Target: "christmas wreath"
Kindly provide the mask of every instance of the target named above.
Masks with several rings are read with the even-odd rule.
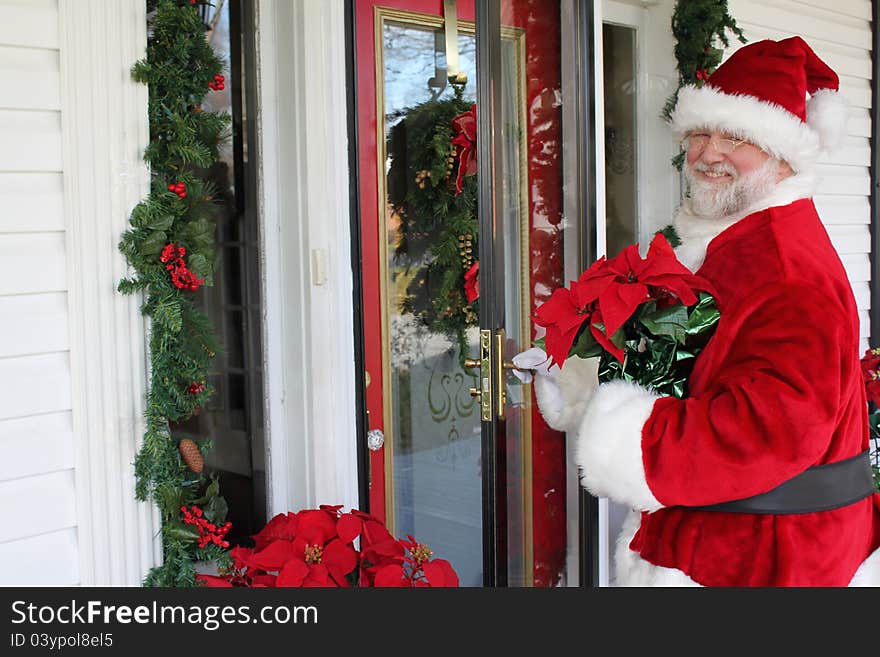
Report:
[[[393,253],[395,264],[402,267],[408,281],[399,311],[413,315],[432,331],[445,335],[459,344],[461,359],[467,352],[467,328],[478,325],[479,275],[477,217],[476,150],[476,105],[463,100],[464,84],[454,83],[452,97],[431,100],[392,114],[389,119],[393,124],[388,133],[386,146],[389,162],[387,177],[387,195],[392,214],[399,222]]]

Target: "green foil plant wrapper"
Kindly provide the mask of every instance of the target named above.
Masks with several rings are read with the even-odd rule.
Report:
[[[720,317],[714,298],[710,293],[700,292],[696,304],[686,307],[680,302],[658,309],[656,300],[641,304],[631,318],[611,336],[611,341],[624,351],[623,363],[593,339],[587,323],[582,326],[571,348],[570,355],[585,358],[600,357],[598,380],[603,383],[617,379],[629,380],[655,390],[662,395],[684,398],[688,395],[688,379],[696,358],[714,332]],[[544,339],[538,339],[534,343],[544,349]]]
[[[697,355],[704,347],[714,331],[720,316],[713,297],[707,293],[699,293],[697,304],[687,308],[680,303],[658,310],[654,301],[643,304],[636,313],[611,339],[624,349],[624,359],[623,364],[597,344],[591,353],[600,357],[598,377],[601,384],[616,379],[629,380],[654,390],[663,395],[685,398],[688,393],[687,383]],[[586,331],[586,338],[592,339]]]

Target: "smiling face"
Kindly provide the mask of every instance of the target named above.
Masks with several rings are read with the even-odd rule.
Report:
[[[756,145],[721,132],[708,130],[691,132],[684,141],[686,152],[686,165],[683,171],[690,191],[691,207],[695,214],[711,218],[719,218],[731,215],[747,207],[767,194],[778,182],[793,173],[788,164],[775,159]]]

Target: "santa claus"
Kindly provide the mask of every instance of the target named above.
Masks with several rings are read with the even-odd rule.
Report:
[[[813,586],[880,585],[880,494],[872,493],[866,396],[859,363],[859,317],[848,277],[813,205],[816,160],[845,135],[847,110],[838,93],[838,77],[799,36],[779,41],[765,40],[740,48],[701,85],[682,88],[670,122],[687,154],[683,172],[689,191],[672,223],[682,241],[676,253],[685,264],[715,285],[721,318],[714,335],[695,361],[687,398],[662,397],[638,384],[620,380],[597,385],[597,359],[568,358],[563,368],[549,367],[544,353],[534,348],[514,358],[517,367],[534,371],[537,402],[547,423],[572,438],[582,485],[594,495],[621,502],[633,510],[621,531],[614,558],[616,584],[624,586]]]

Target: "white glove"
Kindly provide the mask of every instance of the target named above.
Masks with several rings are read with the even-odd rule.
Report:
[[[533,347],[516,355],[512,358],[512,362],[518,369],[512,370],[512,374],[524,383],[531,383],[533,377],[532,372],[534,371],[537,375],[552,376],[559,372],[559,366],[553,365],[553,373],[550,372],[551,368],[549,357],[544,350],[537,347]]]
[[[574,430],[582,418],[587,402],[598,383],[598,358],[583,359],[576,356],[570,357],[566,360],[564,370],[555,364],[551,366],[549,357],[543,349],[533,347],[513,357],[512,361],[517,368],[511,372],[526,384],[534,380],[534,388],[539,410],[550,427],[560,431]]]

